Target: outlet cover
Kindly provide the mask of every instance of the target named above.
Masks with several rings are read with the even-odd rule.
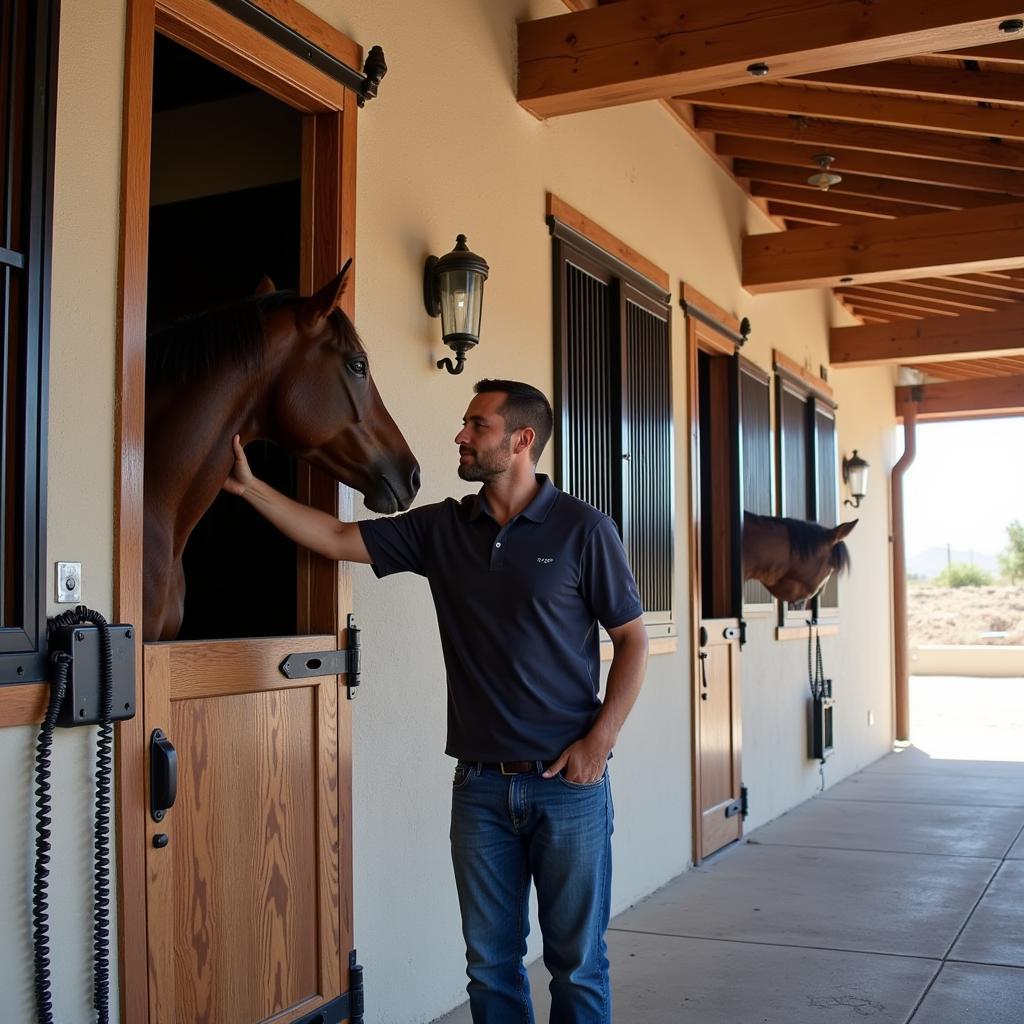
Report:
[[[57,603],[76,604],[81,603],[82,584],[82,570],[81,563],[69,562],[58,562],[56,566],[55,589],[55,599]]]

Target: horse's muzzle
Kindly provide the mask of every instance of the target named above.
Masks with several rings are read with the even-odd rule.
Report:
[[[410,470],[404,479],[399,478],[397,473],[393,470],[381,472],[377,478],[378,485],[376,490],[364,492],[364,503],[371,511],[383,514],[391,514],[408,509],[418,492],[420,485],[420,469],[418,464],[414,461]]]

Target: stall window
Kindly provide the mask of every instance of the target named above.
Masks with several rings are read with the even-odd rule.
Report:
[[[828,396],[814,389],[812,385],[776,366],[776,394],[778,441],[779,504],[781,516],[812,521],[831,528],[838,524],[838,484],[836,428],[836,407]],[[810,616],[822,622],[837,619],[839,606],[838,581],[834,575],[807,609],[795,609],[783,603],[780,619],[782,625],[803,624]]]
[[[670,297],[650,281],[556,219],[549,220],[554,238],[555,344],[556,385],[555,436],[556,473],[560,487],[606,512],[618,524],[645,609],[650,635],[673,635],[673,537],[674,503],[670,343]]]
[[[0,335],[3,343],[2,376],[3,417],[0,421],[0,538],[0,685],[44,679],[45,603],[45,456],[49,257],[52,185],[53,117],[57,3],[46,0],[6,0],[0,8],[0,304]]]
[[[738,356],[739,382],[741,478],[741,510],[768,516],[773,515],[772,445],[770,408],[770,376],[746,358]],[[743,587],[743,613],[770,612],[774,609],[774,598],[759,580],[747,580]]]

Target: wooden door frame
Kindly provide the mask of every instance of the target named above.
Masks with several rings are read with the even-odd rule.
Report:
[[[117,446],[114,524],[114,620],[142,626],[143,479],[146,316],[154,37],[158,31],[304,113],[321,116],[305,119],[302,140],[303,176],[301,290],[305,295],[335,274],[345,260],[354,254],[357,104],[340,83],[287,52],[207,0],[128,0],[123,111],[115,437]],[[146,819],[148,804],[148,764],[142,679],[143,653],[140,628],[136,630],[136,677],[139,681],[136,718],[119,723],[116,756],[119,960],[121,1019],[133,1022],[149,1021],[150,1003],[147,934]],[[352,606],[350,573],[344,568],[308,554],[312,585],[299,601],[299,621],[307,630],[335,634],[341,642],[345,629],[338,610]],[[293,0],[254,0],[255,4],[350,67],[362,67],[361,48]],[[321,473],[300,473],[300,496],[331,501],[339,514],[351,518],[351,494]],[[340,848],[339,865],[343,876],[352,877],[351,786],[339,785]],[[351,721],[347,701],[338,701],[338,777],[351,777]],[[339,901],[342,950],[352,949],[353,921],[350,895],[342,891]],[[354,285],[347,287],[343,302],[346,314],[354,316]]]
[[[688,541],[690,565],[690,602],[691,764],[692,857],[694,865],[701,864],[703,832],[700,751],[700,695],[699,632],[702,616],[702,584],[700,477],[698,353],[705,352],[713,355],[733,357],[737,348],[734,338],[740,334],[740,322],[688,285],[683,284],[681,290],[684,308],[703,311],[706,315],[700,319],[688,313],[686,317],[686,412],[689,435],[689,457],[690,467],[688,500],[689,510]],[[716,322],[732,332],[732,337],[713,328],[708,321]],[[734,752],[735,777],[739,778],[739,751]],[[733,716],[739,714],[737,699]]]

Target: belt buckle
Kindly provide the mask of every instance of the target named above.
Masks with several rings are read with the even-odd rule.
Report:
[[[517,771],[506,771],[505,766],[505,762],[499,762],[500,771],[503,776],[512,776],[522,773]]]

